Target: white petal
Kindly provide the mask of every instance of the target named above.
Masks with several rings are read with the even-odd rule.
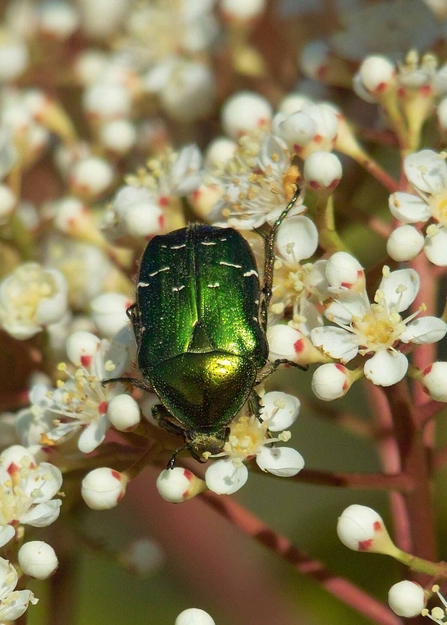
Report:
[[[57,493],[62,485],[62,475],[60,469],[49,463],[43,462],[32,472],[23,489],[27,496],[32,497],[34,503],[41,503],[49,500]]]
[[[89,453],[95,450],[103,441],[110,423],[106,415],[104,413],[95,421],[89,424],[82,432],[78,441],[78,448],[83,453]]]
[[[3,623],[5,621],[14,621],[24,614],[27,609],[30,602],[34,604],[39,600],[34,598],[32,591],[25,589],[26,590],[14,591],[8,597],[8,601],[0,606],[0,617]]]
[[[343,329],[332,327],[323,327],[321,328],[315,328],[311,333],[311,340],[315,346],[321,348],[324,353],[334,358],[339,359],[343,362],[348,362],[358,354],[358,346],[353,343],[353,335]]]
[[[404,161],[404,169],[406,177],[414,187],[421,191],[433,194],[441,192],[447,186],[447,167],[444,159],[437,152],[430,150],[424,150],[408,155]]]
[[[289,428],[295,422],[298,417],[300,409],[300,402],[298,398],[292,395],[278,391],[272,391],[265,394],[262,400],[262,419],[267,422],[269,430],[273,432],[278,432]]]
[[[372,382],[377,385],[384,386],[390,386],[400,381],[405,375],[408,368],[408,361],[405,355],[397,351],[389,352],[385,349],[377,352],[372,358],[365,363],[364,370],[365,376]]]
[[[284,172],[287,168],[289,164],[289,159],[287,156],[287,149],[285,143],[280,138],[273,135],[267,135],[262,142],[258,157],[262,165],[272,167],[279,172]]]
[[[0,547],[2,547],[14,537],[15,533],[15,529],[10,525],[7,525],[0,529]]]
[[[389,208],[392,215],[402,222],[407,223],[426,222],[431,216],[431,212],[428,204],[423,200],[417,196],[412,194],[401,192],[396,192],[389,197]]]
[[[424,344],[438,342],[444,337],[447,331],[447,324],[440,318],[432,316],[427,316],[418,318],[408,325],[406,331],[399,337],[402,342],[407,343],[412,342],[418,344]]]
[[[337,299],[334,301],[326,308],[325,313],[326,318],[331,321],[340,325],[349,325],[354,317],[362,319],[369,310],[369,303],[366,294],[349,291],[344,291],[337,294]]]
[[[447,231],[444,227],[439,229],[434,236],[426,236],[424,250],[427,257],[433,264],[443,267],[447,265]]]
[[[246,482],[248,478],[248,468],[244,465],[236,467],[233,463],[231,459],[228,458],[223,460],[219,460],[215,462],[206,470],[205,477],[206,484],[209,489],[218,494],[232,494],[241,488]]]
[[[28,512],[19,517],[19,521],[23,524],[28,524],[34,527],[45,527],[53,523],[59,516],[62,500],[53,500],[46,503],[42,503],[35,506]]]
[[[383,292],[389,308],[395,305],[398,312],[406,310],[413,302],[419,290],[420,284],[420,278],[415,270],[409,268],[391,272],[388,276],[383,278],[379,286],[379,290]]]
[[[280,256],[286,260],[297,263],[312,256],[316,250],[318,245],[318,230],[312,221],[308,218],[304,216],[290,217],[283,228],[279,229],[276,240],[276,245]]]
[[[305,463],[303,458],[299,452],[292,448],[284,447],[263,447],[256,457],[256,461],[261,470],[266,471],[280,477],[290,477],[295,475],[303,468]]]

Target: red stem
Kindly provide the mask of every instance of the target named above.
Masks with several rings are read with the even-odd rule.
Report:
[[[337,576],[318,561],[310,558],[297,549],[286,537],[277,533],[255,516],[239,505],[229,497],[219,496],[210,491],[206,491],[200,497],[218,513],[255,540],[294,566],[297,571],[308,576],[325,588],[328,592],[370,619],[380,625],[401,625],[401,620],[391,612],[388,608],[347,580]]]

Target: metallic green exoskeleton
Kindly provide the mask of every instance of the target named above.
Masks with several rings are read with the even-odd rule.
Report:
[[[162,236],[155,236],[148,244],[141,260],[136,292],[136,303],[127,310],[136,336],[138,366],[144,381],[137,385],[156,393],[161,403],[153,408],[154,417],[166,429],[182,434],[193,456],[199,459],[203,452],[215,453],[221,450],[228,436],[230,422],[248,400],[256,414],[260,414],[258,396],[254,390],[260,373],[268,363],[268,346],[266,337],[267,309],[272,290],[275,233],[298,197],[298,192],[274,224],[265,239],[265,256],[263,286],[261,287],[255,259],[247,241],[234,229],[194,224]],[[271,372],[279,363],[270,363]],[[173,467],[174,455],[169,465]]]

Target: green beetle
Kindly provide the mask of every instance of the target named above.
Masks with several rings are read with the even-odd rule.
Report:
[[[299,196],[298,188],[291,201],[264,237],[265,243],[264,279],[261,288],[255,259],[247,241],[235,229],[196,224],[151,239],[142,257],[136,291],[136,302],[127,311],[132,322],[137,344],[137,362],[144,381],[128,380],[147,391],[156,393],[161,403],[153,407],[153,416],[164,429],[184,435],[185,446],[198,461],[204,452],[217,453],[222,449],[229,434],[229,424],[248,400],[254,413],[260,416],[259,398],[254,388],[284,360],[268,363],[267,322],[267,309],[272,292],[275,234]],[[178,449],[168,465],[172,469]]]

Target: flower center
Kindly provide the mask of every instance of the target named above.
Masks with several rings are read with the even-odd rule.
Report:
[[[444,226],[447,226],[447,189],[445,192],[434,195],[429,199],[429,204],[431,208],[431,212],[434,219]]]
[[[254,416],[241,416],[230,425],[230,435],[224,447],[225,454],[234,459],[238,459],[242,461],[249,457],[255,456],[260,450],[265,443],[268,428],[266,423],[260,423],[258,419]]]
[[[371,304],[370,311],[361,318],[353,317],[352,322],[352,328],[357,336],[359,345],[363,347],[360,353],[365,353],[391,347],[396,341],[405,329],[405,325],[402,320],[401,316],[394,310],[388,311],[386,306],[382,304]]]

